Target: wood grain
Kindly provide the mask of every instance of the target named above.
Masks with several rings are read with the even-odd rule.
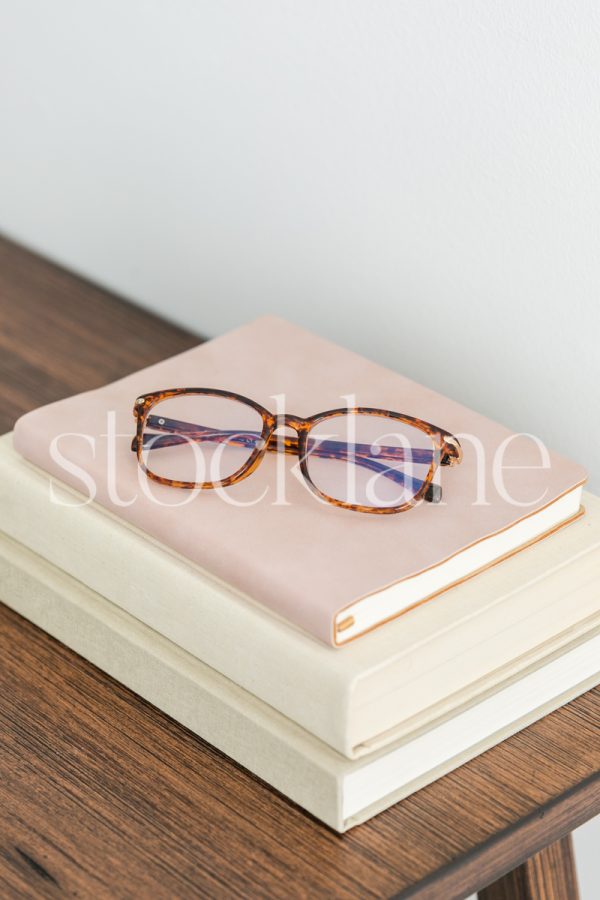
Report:
[[[157,897],[353,897],[450,898],[464,896],[501,876],[600,811],[600,688],[590,692],[345,836],[336,835],[196,737],[8,609],[0,605],[0,896]],[[7,431],[20,413],[73,392],[89,389],[189,347],[199,340],[6,241],[0,243],[0,428]]]
[[[0,239],[0,381],[3,402],[0,406],[0,434],[10,429],[18,416],[31,409],[77,392],[92,389],[147,365],[196,345],[202,339],[138,308],[5,240]]]
[[[569,835],[545,848],[489,887],[479,892],[479,900],[578,900],[579,894],[574,861],[572,839]]]

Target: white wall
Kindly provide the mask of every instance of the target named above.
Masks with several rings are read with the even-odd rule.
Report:
[[[588,464],[594,489],[600,493],[600,352],[600,8],[596,0],[413,0],[286,0],[127,0],[0,1],[0,229],[102,283],[205,334],[218,333],[262,312],[277,311],[426,382],[519,429],[535,431],[552,446]],[[592,896],[592,839],[584,859],[587,898]],[[600,844],[598,819],[584,831]]]
[[[600,493],[599,337],[600,325],[600,7],[595,0],[417,0],[296,0],[171,0],[0,2],[0,229],[122,293],[210,336],[264,311],[277,311],[439,388],[518,429],[535,431],[555,448],[580,459],[592,471],[592,487]]]
[[[573,836],[580,900],[597,900],[599,890],[600,878],[597,859],[600,842],[600,818],[596,818],[575,830]],[[471,896],[466,900],[477,900],[477,894]],[[574,898],[564,898],[564,900],[574,900]]]

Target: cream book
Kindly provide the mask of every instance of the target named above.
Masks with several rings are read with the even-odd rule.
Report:
[[[455,768],[600,682],[600,636],[598,627],[523,671],[517,679],[510,679],[472,705],[466,705],[424,729],[417,730],[385,749],[351,762],[282,715],[130,615],[5,536],[0,539],[0,598],[8,605],[152,703],[337,831],[344,832]]]
[[[15,426],[15,447],[25,458],[80,492],[255,603],[333,647],[348,643],[573,520],[580,512],[581,489],[586,477],[583,467],[544,448],[532,435],[520,435],[448,398],[281,319],[268,316],[99,389],[56,402],[24,415]],[[130,445],[137,428],[131,411],[142,410],[138,419],[151,450],[155,476],[179,473],[181,447],[194,447],[194,456],[218,452],[236,437],[251,459],[263,433],[238,423],[240,408],[250,417],[252,407],[235,405],[230,420],[193,421],[179,404],[179,419],[154,413],[148,394],[172,388],[210,388],[243,395],[274,416],[264,422],[269,445],[296,423],[322,412],[358,407],[387,410],[433,424],[429,450],[417,441],[407,446],[389,446],[370,435],[361,442],[329,438],[317,429],[305,462],[313,481],[307,481],[294,453],[267,453],[250,476],[221,490],[188,491],[151,482],[142,473]],[[387,486],[416,480],[420,465],[429,471],[413,495],[422,499],[413,509],[393,515],[368,515],[323,502],[324,486],[359,471]],[[322,486],[319,497],[306,486]]]
[[[502,681],[517,675],[588,631],[600,614],[600,500],[590,495],[584,497],[588,514],[573,524],[437,598],[336,652],[275,616],[96,503],[81,505],[82,496],[22,459],[13,449],[10,434],[0,439],[0,529],[85,585],[344,755],[353,759],[387,746],[484,695]]]

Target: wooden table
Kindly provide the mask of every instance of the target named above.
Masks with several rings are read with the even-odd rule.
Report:
[[[571,900],[577,896],[569,832],[600,812],[600,688],[588,693],[346,835],[334,834],[234,763],[0,603],[0,897],[258,897],[431,898],[449,900],[479,890],[484,899],[550,897]],[[93,388],[198,343],[199,338],[135,307],[7,241],[0,242],[0,431],[9,430],[18,416],[29,409],[82,390]]]

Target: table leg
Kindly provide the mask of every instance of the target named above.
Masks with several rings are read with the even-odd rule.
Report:
[[[543,849],[521,865],[478,893],[479,900],[578,900],[579,896],[571,835],[567,836]]]

